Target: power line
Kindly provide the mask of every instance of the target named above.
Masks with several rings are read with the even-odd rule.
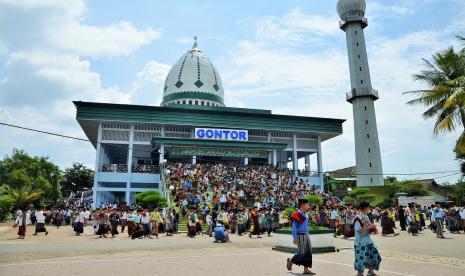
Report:
[[[397,173],[371,174],[367,174],[359,173],[353,174],[350,176],[365,175],[373,175],[394,176],[403,176],[426,175],[432,175],[436,174],[453,173],[445,176],[436,177],[436,179],[461,174],[461,170],[453,170],[451,171],[424,172],[412,173]],[[16,128],[20,129],[49,135],[86,142],[91,142],[90,140],[82,138],[65,135],[48,131],[45,131],[37,129],[25,127],[17,125],[0,122],[0,125]],[[142,149],[137,149],[133,147],[111,144],[106,143],[104,145],[119,148],[128,149],[132,149],[136,151],[152,153],[154,151],[150,151]],[[329,171],[323,172],[318,171],[314,170],[310,170],[310,172],[314,172],[318,174],[323,174],[330,173],[333,175],[342,175],[346,176],[346,173],[330,172]],[[102,144],[104,144],[100,142],[96,142]]]

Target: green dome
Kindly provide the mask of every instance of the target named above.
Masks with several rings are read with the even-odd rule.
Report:
[[[220,76],[216,68],[202,51],[198,47],[196,39],[191,50],[187,51],[174,65],[169,72],[165,81],[162,104],[160,105],[165,106],[173,104],[202,105],[211,106],[224,106],[224,92]]]

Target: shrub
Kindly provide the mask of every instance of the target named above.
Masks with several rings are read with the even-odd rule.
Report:
[[[0,222],[3,222],[7,220],[12,211],[13,206],[14,204],[13,199],[12,199],[7,195],[1,195],[0,198]]]

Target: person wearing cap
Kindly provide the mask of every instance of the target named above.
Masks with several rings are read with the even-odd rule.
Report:
[[[309,203],[307,199],[302,198],[298,200],[299,209],[292,214],[291,217],[293,243],[297,246],[298,250],[296,254],[291,258],[287,258],[287,268],[290,272],[292,269],[292,265],[295,264],[300,266],[304,266],[303,274],[315,275],[315,273],[311,272],[310,269],[312,266],[312,251],[310,238],[308,232],[308,222],[309,218],[307,212],[309,209]]]
[[[214,236],[215,242],[230,242],[228,233],[225,228],[221,223],[218,223],[214,229]]]
[[[354,246],[355,256],[354,267],[358,274],[358,276],[362,276],[365,269],[369,269],[368,270],[367,276],[374,276],[378,275],[373,271],[375,270],[379,271],[379,267],[381,262],[381,258],[376,246],[371,238],[371,233],[376,234],[377,230],[376,225],[371,222],[368,216],[368,214],[370,211],[369,203],[363,201],[359,206],[360,214],[356,215],[354,222],[355,237]]]

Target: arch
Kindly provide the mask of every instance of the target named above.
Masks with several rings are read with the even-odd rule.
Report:
[[[186,104],[186,101],[184,99],[183,104]]]
[[[207,106],[210,106],[210,102],[207,102]]]
[[[189,100],[189,104],[192,105],[192,100]]]
[[[198,100],[195,100],[195,105],[198,105]]]
[[[202,100],[201,105],[204,106],[204,101],[203,102]]]

